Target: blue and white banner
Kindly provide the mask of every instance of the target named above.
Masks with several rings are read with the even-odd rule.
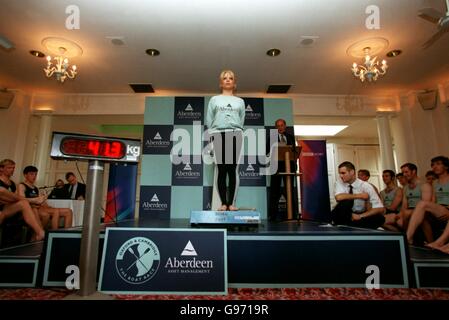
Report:
[[[199,230],[181,229],[107,228],[106,232],[105,243],[103,250],[99,282],[99,291],[110,293],[135,294],[227,294],[227,272],[226,229],[203,229]]]
[[[326,141],[322,140],[302,140],[301,143],[302,151],[300,157],[301,187],[302,219],[313,220],[325,222],[329,222],[331,220],[330,215],[330,202],[327,165],[326,146]]]
[[[105,222],[118,221],[134,218],[137,177],[137,164],[120,164],[116,163],[110,165],[108,185],[107,201],[106,208]]]

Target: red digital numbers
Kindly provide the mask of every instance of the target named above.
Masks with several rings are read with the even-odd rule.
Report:
[[[100,154],[100,141],[99,141],[92,140],[88,142],[87,148],[90,154],[97,156]]]
[[[122,142],[118,141],[99,140],[93,139],[71,138],[64,138],[61,144],[61,150],[63,154],[73,156],[79,156],[96,158],[117,159],[123,158],[125,155],[125,146]]]

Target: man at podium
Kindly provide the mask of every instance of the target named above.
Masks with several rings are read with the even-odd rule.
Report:
[[[283,181],[286,195],[287,191],[286,189],[287,183],[287,176],[279,173],[286,173],[286,168],[285,161],[279,159],[276,173],[271,176],[269,210],[267,216],[269,221],[275,221],[279,213],[278,206],[281,193],[281,181]],[[291,146],[293,154],[295,155],[290,162],[290,170],[293,174],[297,169],[296,161],[297,157],[295,138],[293,134],[286,132],[287,125],[285,119],[279,119],[275,121],[275,126],[278,132],[278,137],[277,139],[279,147],[286,146]],[[293,200],[293,218],[296,218],[298,210],[297,209],[297,193],[293,181],[295,180],[295,176],[291,176],[291,192]]]

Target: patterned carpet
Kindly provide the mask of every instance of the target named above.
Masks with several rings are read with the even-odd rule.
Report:
[[[409,289],[385,289],[371,290],[359,288],[355,289],[348,288],[310,289],[304,289],[294,288],[292,289],[229,289],[228,295],[224,296],[190,295],[192,296],[170,295],[114,295],[114,298],[120,300],[449,300],[449,291],[443,290]],[[59,300],[74,292],[65,289],[0,289],[0,300]]]

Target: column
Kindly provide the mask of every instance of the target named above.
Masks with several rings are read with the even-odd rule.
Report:
[[[36,185],[41,186],[45,185],[45,180],[46,170],[49,159],[50,145],[51,134],[52,114],[45,114],[41,115],[41,119],[37,143],[36,160],[35,164],[39,171],[37,179]]]
[[[390,113],[384,112],[386,113],[378,112],[376,117],[381,156],[381,162],[382,170],[390,169],[395,171],[395,166],[393,152],[392,138],[391,134],[389,118]]]

